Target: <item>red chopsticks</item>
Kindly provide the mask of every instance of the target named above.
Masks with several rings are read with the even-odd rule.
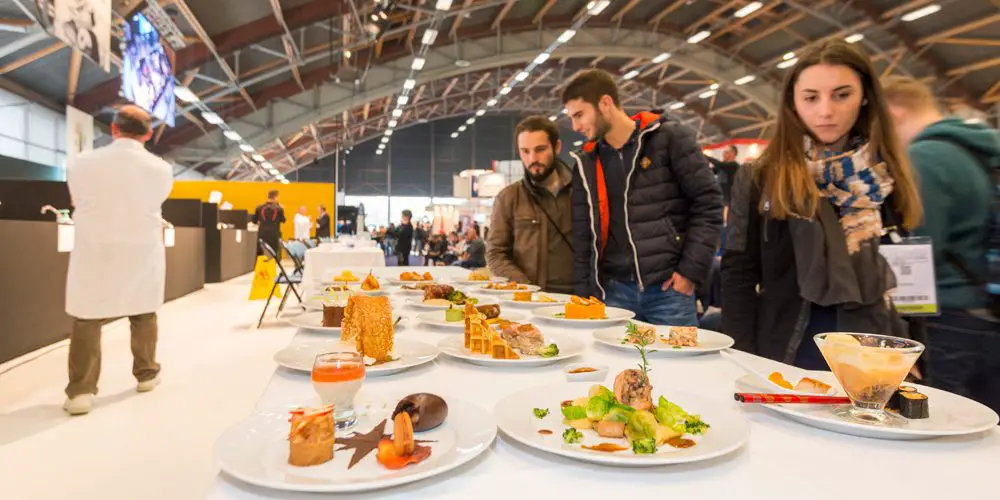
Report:
[[[838,404],[850,404],[851,400],[847,397],[815,396],[807,396],[788,394],[772,394],[750,393],[735,393],[734,397],[736,401],[743,403],[776,404],[821,404],[825,405]]]

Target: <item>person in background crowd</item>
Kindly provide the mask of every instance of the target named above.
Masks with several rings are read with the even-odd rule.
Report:
[[[79,154],[67,180],[74,209],[75,243],[69,259],[66,295],[66,312],[73,318],[68,365],[69,382],[65,390],[67,399],[62,408],[73,416],[91,412],[101,370],[101,327],[119,317],[128,317],[131,329],[131,347],[134,359],[132,372],[138,382],[137,392],[152,391],[160,382],[156,351],[158,333],[156,312],[164,303],[166,264],[161,207],[173,187],[173,170],[171,165],[145,150],[143,145],[152,137],[151,118],[143,109],[132,105],[121,108],[112,123],[113,144]]]
[[[397,229],[394,223],[389,223],[385,233],[385,237],[386,249],[387,256],[395,254],[396,240],[396,233]]]
[[[571,208],[572,170],[557,157],[562,147],[557,127],[545,116],[531,116],[522,121],[514,130],[519,153],[524,169],[524,178],[519,182],[506,187],[496,196],[490,221],[491,232],[486,254],[488,266],[493,274],[523,283],[537,284],[545,291],[560,293],[571,293],[573,288],[571,263],[573,254],[570,240],[572,228]]]
[[[464,251],[465,245],[460,239],[457,232],[453,231],[448,234],[447,238],[443,239],[444,252],[442,260],[446,265],[453,265]]]
[[[930,89],[917,80],[907,77],[890,77],[884,84],[889,110],[901,141],[909,145],[908,152],[920,179],[920,190],[925,210],[925,223],[915,230],[914,235],[931,237],[940,316],[927,318],[928,336],[926,374],[929,385],[972,398],[1000,412],[1000,320],[987,310],[988,297],[983,278],[989,275],[988,255],[994,212],[995,169],[1000,169],[1000,139],[996,131],[981,124],[966,123],[956,118],[945,118]]]
[[[331,238],[330,229],[330,217],[324,205],[318,205],[319,216],[316,222],[316,238],[322,240],[328,240]]]
[[[311,219],[307,214],[307,209],[305,206],[301,206],[298,211],[298,212],[294,217],[294,240],[305,241],[310,240],[310,234],[312,227],[312,223]]]
[[[400,225],[394,233],[396,240],[395,248],[398,259],[397,266],[409,266],[409,258],[412,248],[414,233],[414,229],[411,222],[412,214],[411,210],[402,210],[402,221]]]
[[[436,265],[444,262],[444,257],[447,252],[448,244],[446,239],[443,234],[432,234],[429,241],[424,265]]]
[[[574,129],[589,139],[581,151],[572,153],[577,163],[573,178],[574,289],[577,295],[602,297],[609,305],[634,311],[639,320],[661,325],[690,326],[698,325],[694,295],[696,288],[707,279],[721,231],[722,217],[721,191],[698,144],[693,130],[654,113],[644,112],[630,118],[624,111],[614,77],[600,69],[582,72],[562,90],[562,99]]]
[[[827,369],[813,338],[816,334],[841,331],[907,336],[905,325],[886,296],[897,285],[893,272],[878,250],[884,228],[902,234],[920,224],[922,210],[915,179],[908,160],[892,126],[882,89],[871,61],[854,46],[836,38],[806,51],[786,76],[780,92],[780,107],[775,135],[753,170],[740,170],[733,188],[729,227],[722,262],[723,330],[736,340],[736,348],[807,369]]]
[[[460,258],[454,265],[469,269],[476,269],[486,267],[486,244],[479,238],[474,226],[466,230],[465,237],[466,244],[465,249]]]
[[[723,199],[725,206],[729,205],[731,197],[731,189],[733,180],[741,167],[741,165],[737,162],[738,150],[735,145],[728,145],[725,150],[721,161],[711,157],[707,158],[711,164],[715,167],[716,174],[722,191]]]
[[[278,200],[280,191],[272,190],[268,194],[268,201],[257,207],[252,218],[252,222],[258,225],[258,237],[273,250],[280,260],[281,257],[281,247],[280,243],[282,239],[281,224],[285,223],[286,219],[284,211]],[[259,248],[257,253],[260,254]]]
[[[424,227],[424,223],[417,223],[414,229],[414,244],[417,257],[418,256],[423,256],[425,247],[427,240],[427,232]]]

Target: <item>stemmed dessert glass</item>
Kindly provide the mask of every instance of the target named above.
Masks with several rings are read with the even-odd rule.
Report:
[[[314,388],[319,395],[324,405],[329,404],[334,404],[333,416],[337,431],[349,429],[357,423],[357,418],[354,406],[354,399],[363,384],[366,373],[362,355],[355,352],[332,352],[318,355],[315,359],[311,375]]]

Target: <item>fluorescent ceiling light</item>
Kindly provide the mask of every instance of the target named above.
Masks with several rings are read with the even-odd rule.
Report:
[[[397,118],[401,117],[403,113],[402,109],[397,108],[392,111],[392,117]]]
[[[510,93],[511,89],[510,87],[503,87],[500,91],[499,93],[502,95],[506,95]]]
[[[573,145],[578,147],[583,145],[583,141],[582,140],[578,140],[573,143]]]
[[[711,90],[715,90],[719,89],[720,85],[718,83],[714,83],[708,88]]]
[[[742,18],[758,10],[762,7],[762,3],[758,1],[754,1],[738,10],[734,13],[734,17],[738,18]]]
[[[265,161],[261,163],[261,165],[262,167],[270,170],[273,169],[273,165],[269,162]]]
[[[464,125],[461,125],[458,129],[459,132],[463,132],[468,128]]]
[[[252,157],[253,160],[259,162],[263,162],[267,159],[265,157],[259,154],[253,154]]]
[[[197,102],[200,100],[191,90],[186,87],[182,86],[176,86],[174,91],[176,98],[184,102],[190,103]]]
[[[498,102],[499,101],[495,98],[492,98],[486,102],[487,106],[491,107],[495,106]]]
[[[559,118],[555,115],[551,115],[553,116],[549,116],[549,120],[554,122],[555,121]]]
[[[596,1],[592,1],[587,4],[587,8],[590,15],[594,16],[598,15],[606,9],[610,5],[610,0],[598,0]]]
[[[793,58],[791,59],[785,60],[777,64],[778,69],[785,69],[789,68],[793,66],[798,62],[797,58]]]
[[[576,31],[571,29],[567,29],[557,38],[558,42],[562,43],[566,43],[570,40],[576,35]]]
[[[671,57],[671,53],[664,52],[652,59],[652,63],[657,64],[664,62]]]
[[[241,135],[235,131],[231,130],[226,130],[223,134],[226,138],[232,141],[237,142],[241,141],[242,139]]]
[[[249,153],[255,151],[254,147],[248,144],[241,144],[240,147],[241,151]]]
[[[422,38],[422,43],[426,45],[430,45],[434,43],[439,32],[435,29],[429,28],[424,31]]]
[[[486,110],[485,109],[481,109],[476,112],[476,116],[483,116],[486,112]]]
[[[472,125],[471,124],[475,123],[475,118],[468,118],[470,119],[466,120],[466,124]]]
[[[677,110],[681,109],[685,107],[685,103],[683,102],[677,102],[669,106],[669,109],[673,110]]]
[[[343,54],[346,60],[351,58],[352,54],[351,50],[345,50],[343,53]]]
[[[451,134],[451,138],[457,138],[459,134],[458,132],[454,132]]]
[[[550,58],[550,54],[546,52],[542,52],[544,53],[541,53],[534,59],[533,63],[537,65],[543,64],[545,62]]]
[[[443,10],[441,11],[449,10],[452,4],[452,0],[437,0],[436,3],[435,8],[438,10]]]
[[[390,128],[385,130],[384,135],[388,137],[389,135],[390,137],[393,133],[393,129]]]
[[[520,82],[528,78],[529,74],[527,71],[522,71],[515,76],[515,80]]]
[[[859,33],[855,34],[853,34],[845,38],[845,41],[852,44],[859,42],[864,39],[864,35]]]
[[[408,79],[404,81],[403,89],[410,90],[414,88],[416,83],[414,79]]]
[[[699,94],[699,98],[706,99],[714,96],[718,93],[717,92],[716,90],[708,90],[710,91],[701,92],[703,93]]]
[[[211,124],[218,125],[225,122],[216,113],[209,111],[202,113],[202,118],[207,122]]]
[[[424,66],[426,61],[425,58],[421,57],[415,57],[411,65],[411,69],[419,71],[419,70],[423,69]]]
[[[398,105],[402,106],[403,105],[407,104],[409,100],[409,97],[404,95],[400,95],[397,100]]]
[[[711,32],[706,30],[702,30],[688,38],[687,42],[691,44],[696,44],[704,40],[710,36]]]
[[[290,183],[290,181],[288,179],[284,178],[279,182],[286,185]]]
[[[388,122],[388,126],[391,127],[395,127],[398,125],[398,121],[394,119]],[[350,149],[347,150],[350,151]]]
[[[745,76],[740,78],[734,81],[734,85],[740,86],[751,82],[755,80],[756,79],[755,75],[747,75]]]
[[[381,149],[380,149],[376,151],[376,155],[382,155],[383,153]]]
[[[785,53],[782,57],[783,60],[790,60],[796,57],[795,52],[792,51]]]
[[[903,21],[910,22],[927,16],[938,12],[941,10],[941,6],[937,4],[931,4],[905,14],[901,18]]]
[[[384,144],[389,142],[389,137],[384,137],[381,139],[381,143]]]
[[[632,70],[625,74],[623,78],[626,80],[630,80],[634,78],[639,75],[639,71],[637,70]]]

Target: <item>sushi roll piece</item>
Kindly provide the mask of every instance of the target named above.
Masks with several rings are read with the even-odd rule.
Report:
[[[909,419],[924,419],[929,418],[929,401],[927,396],[921,393],[915,391],[913,392],[900,392],[900,415]]]
[[[903,393],[915,393],[917,392],[916,388],[909,386],[900,386],[893,394],[890,398],[886,405],[885,409],[890,411],[899,412],[900,408],[900,395]]]

